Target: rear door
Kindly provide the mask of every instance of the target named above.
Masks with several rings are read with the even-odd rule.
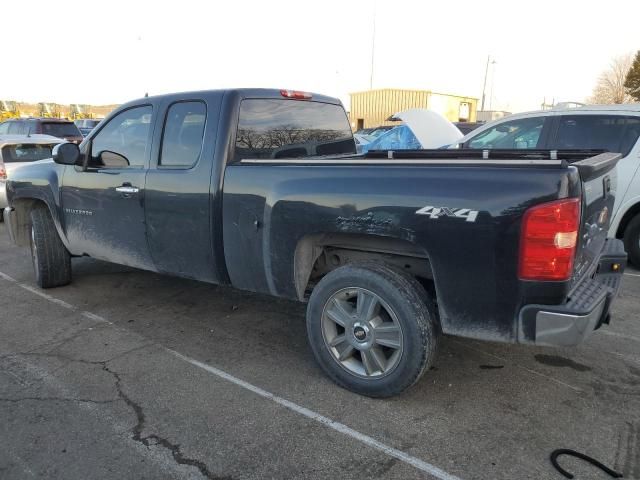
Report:
[[[215,190],[211,190],[211,178],[217,134],[221,95],[212,93],[199,97],[176,101],[166,100],[162,107],[161,135],[157,135],[151,165],[146,178],[146,218],[148,242],[152,258],[158,271],[219,284],[223,265],[218,265],[213,248],[215,232],[222,227],[222,219],[213,217],[212,206]]]
[[[91,152],[85,152],[91,143],[85,142],[82,146],[83,153],[89,153],[87,168],[68,166],[65,171],[61,190],[64,224],[72,253],[79,255],[86,254],[92,257],[144,269],[154,270],[146,239],[146,229],[144,217],[145,177],[149,162],[151,141],[154,122],[153,106],[149,104],[132,107],[120,112],[109,120],[92,139]]]

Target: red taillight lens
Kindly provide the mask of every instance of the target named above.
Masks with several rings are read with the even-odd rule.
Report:
[[[6,180],[7,178],[7,176],[6,171],[4,167],[0,166],[0,180]]]
[[[284,89],[280,90],[280,92],[283,97],[297,99],[311,99],[312,97],[311,93],[293,90],[289,90]]]
[[[578,198],[561,200],[543,204],[533,207],[526,211],[523,220],[519,268],[519,278],[525,280],[566,281],[571,277],[577,242],[578,231],[580,222],[580,202]]]

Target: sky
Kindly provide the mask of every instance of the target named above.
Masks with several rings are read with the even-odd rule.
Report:
[[[481,98],[488,55],[496,62],[489,67],[486,91],[486,108],[516,112],[540,108],[542,101],[583,101],[589,96],[600,72],[608,67],[614,57],[640,50],[640,0],[610,0],[604,3],[567,0],[506,1],[332,0],[316,1],[262,0],[201,1],[68,0],[63,4],[46,0],[2,2],[2,73],[0,77],[0,99],[33,102],[107,104],[124,102],[141,96],[191,90],[250,86],[299,89],[340,97],[348,110],[349,92],[368,90],[373,69],[373,88],[411,88]],[[372,46],[375,40],[372,70]]]

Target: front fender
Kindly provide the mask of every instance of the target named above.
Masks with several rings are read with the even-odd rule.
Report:
[[[30,224],[30,211],[37,205],[41,203],[47,206],[59,235],[65,247],[70,248],[64,231],[60,190],[61,181],[66,167],[55,163],[51,160],[32,163],[15,170],[7,182],[7,193],[9,205],[15,209],[17,222],[17,238],[23,238],[22,229],[28,228]]]

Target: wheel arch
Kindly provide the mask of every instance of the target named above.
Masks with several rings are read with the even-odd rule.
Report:
[[[640,201],[639,201],[629,207],[624,214],[621,219],[616,230],[615,237],[619,239],[623,238],[627,227],[630,222],[635,216],[640,214]]]
[[[294,279],[297,296],[299,300],[304,300],[308,288],[332,270],[349,263],[374,260],[397,266],[423,281],[432,282],[433,278],[429,256],[425,249],[407,240],[386,236],[367,234],[333,233],[318,233],[307,235],[299,240],[296,247],[294,257]]]
[[[15,241],[18,246],[28,246],[29,244],[31,221],[31,211],[37,208],[45,207],[51,215],[57,227],[58,227],[58,222],[56,221],[56,217],[49,206],[44,200],[37,198],[19,198],[12,201],[12,206],[16,215],[12,215],[12,222],[13,220],[12,228],[15,233]]]

